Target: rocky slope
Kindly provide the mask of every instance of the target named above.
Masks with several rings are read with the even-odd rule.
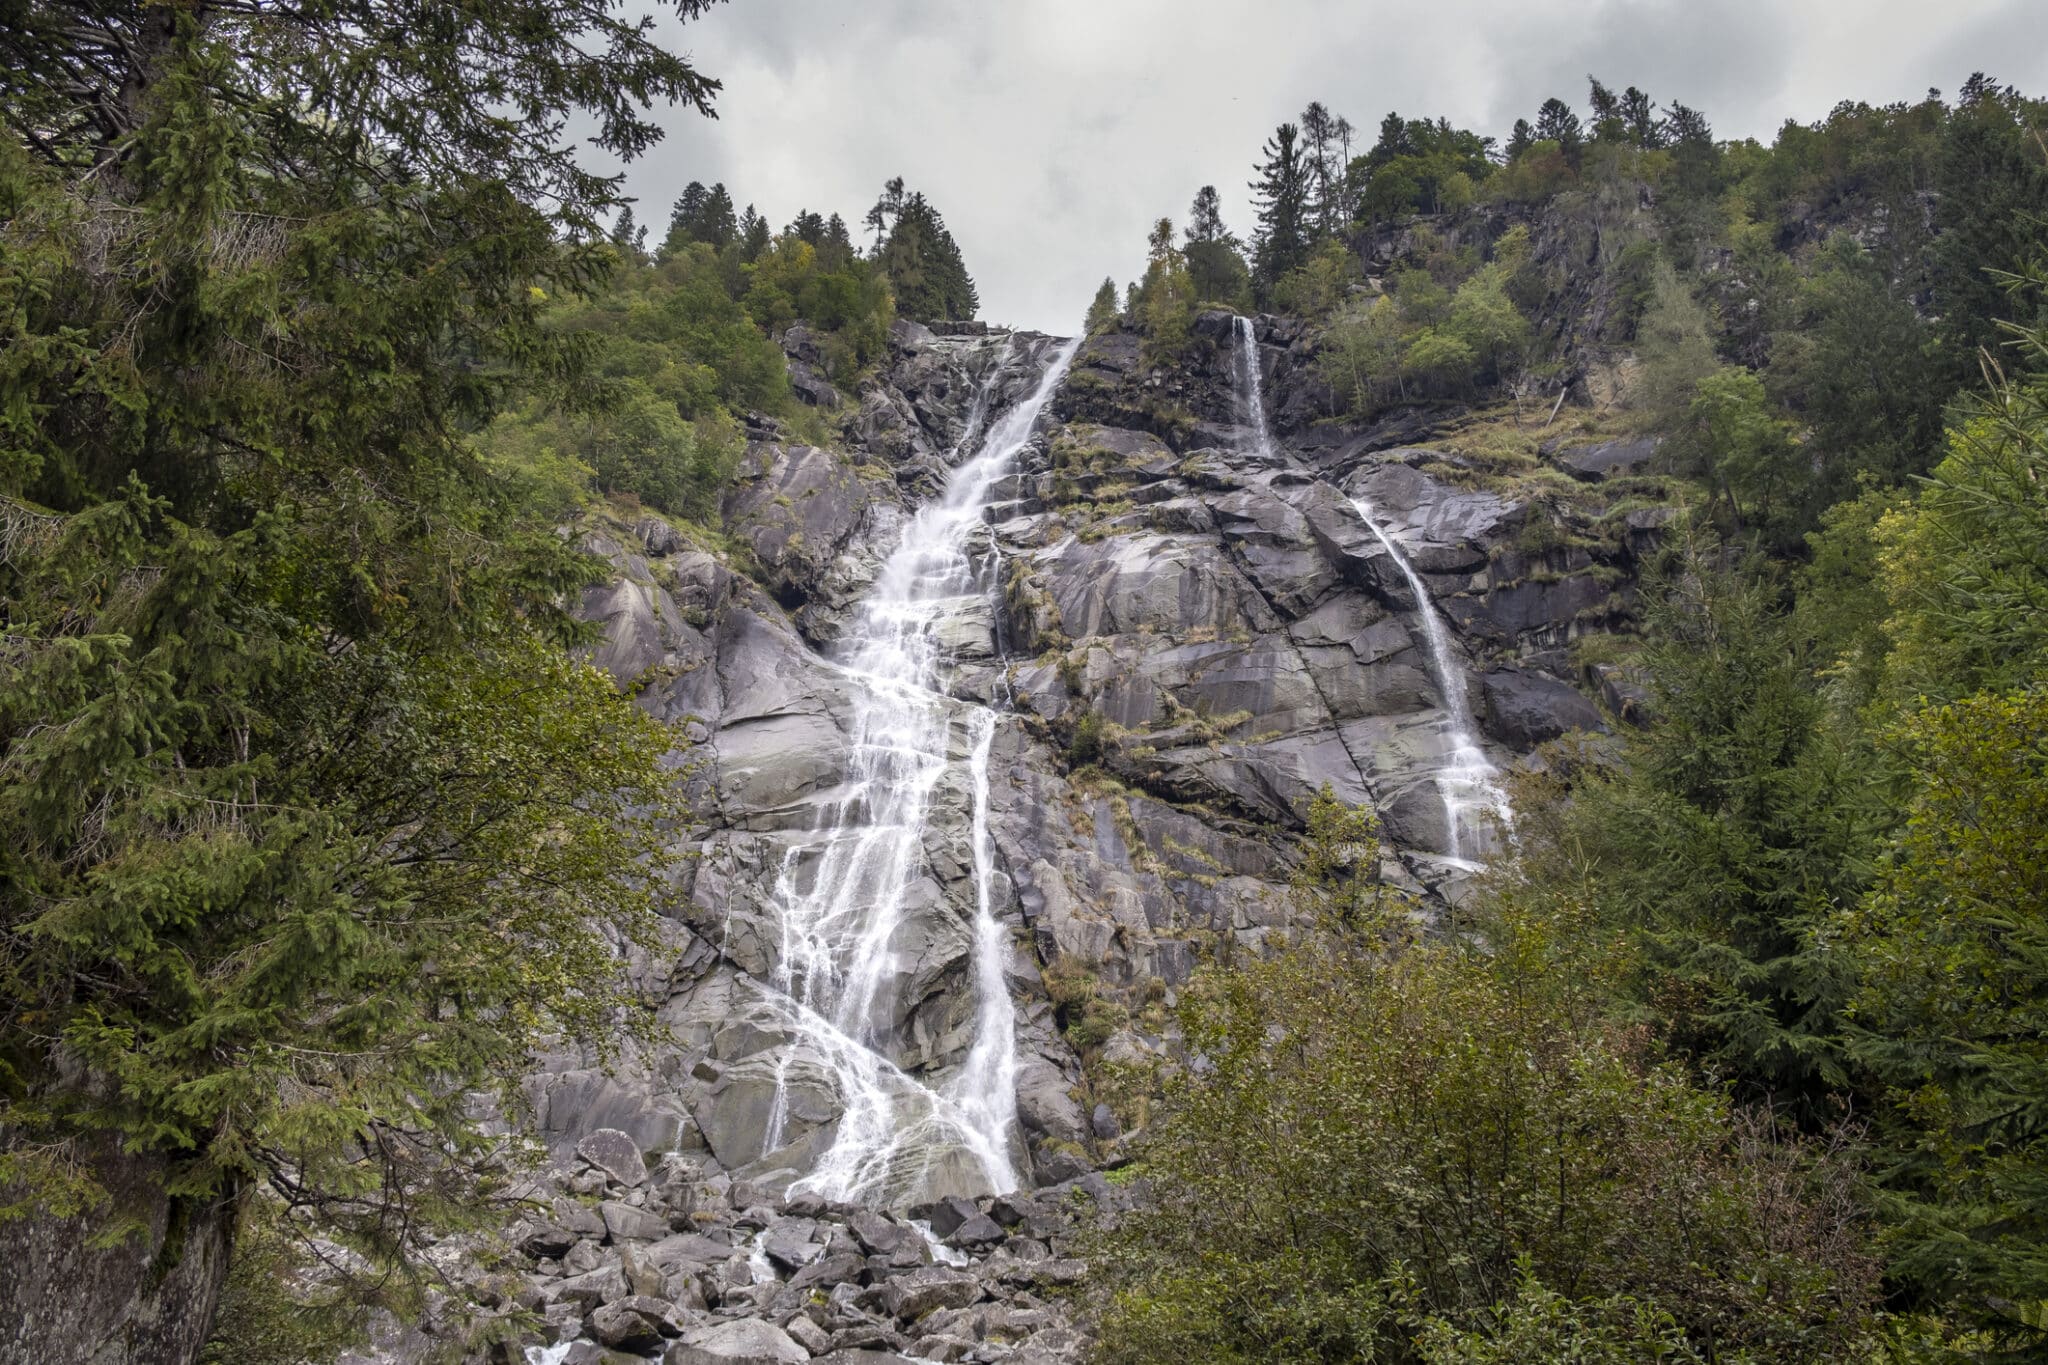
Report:
[[[1442,446],[1310,423],[1320,404],[1306,338],[1286,319],[1257,320],[1257,360],[1280,439],[1269,447],[1248,430],[1233,318],[1206,314],[1182,363],[1156,369],[1129,332],[1092,337],[969,547],[990,587],[941,623],[952,695],[996,707],[986,818],[1017,1027],[1017,1114],[1029,1193],[886,1212],[784,1197],[829,1143],[842,1101],[833,1075],[778,1009],[777,879],[812,858],[848,777],[850,680],[832,650],[912,510],[940,490],[970,428],[1029,391],[1057,344],[1034,334],[939,335],[899,322],[888,367],[845,407],[845,440],[828,449],[794,444],[764,423],[724,507],[725,544],[711,548],[652,518],[592,533],[619,573],[585,603],[607,633],[597,659],[688,737],[695,861],[673,900],[669,944],[632,967],[675,1042],[608,1073],[585,1055],[554,1056],[527,1082],[535,1122],[556,1157],[554,1217],[514,1228],[526,1271],[505,1298],[544,1313],[556,1360],[666,1350],[668,1360],[797,1359],[875,1349],[946,1360],[1069,1359],[1081,1340],[1048,1292],[1079,1275],[1064,1245],[1072,1204],[1112,1207],[1121,1193],[1092,1171],[1117,1163],[1143,1107],[1101,1080],[1105,1064],[1172,1056],[1171,1006],[1199,962],[1261,945],[1293,924],[1286,886],[1306,803],[1320,788],[1379,811],[1390,840],[1384,874],[1433,896],[1455,896],[1467,866],[1450,859],[1437,777],[1448,735],[1410,583],[1358,508],[1363,498],[1406,554],[1453,637],[1492,762],[1505,769],[1567,729],[1598,730],[1627,698],[1623,680],[1574,669],[1572,642],[1626,621],[1631,581],[1665,514],[1598,481],[1629,464],[1565,444],[1538,499]],[[942,1086],[974,1043],[970,924],[975,903],[964,727],[954,725],[952,761],[931,800],[920,871],[892,946],[895,1012],[875,1031],[887,1060],[924,1085]],[[1588,479],[1583,507],[1557,493]]]

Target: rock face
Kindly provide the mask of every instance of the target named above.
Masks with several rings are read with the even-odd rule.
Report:
[[[123,1361],[181,1365],[198,1359],[226,1273],[234,1210],[231,1201],[200,1202],[167,1198],[162,1187],[165,1171],[157,1161],[107,1148],[90,1156],[96,1178],[112,1198],[108,1206],[61,1218],[43,1214],[0,1222],[0,1252],[9,1270],[0,1280],[0,1359],[67,1365],[117,1365]],[[105,1247],[92,1244],[103,1233],[114,1239]]]
[[[825,1204],[800,1184],[831,1145],[847,1103],[834,1062],[789,1027],[778,880],[813,876],[823,830],[865,806],[848,779],[858,678],[834,661],[838,642],[908,520],[1045,368],[1053,338],[896,326],[885,371],[842,399],[843,439],[824,447],[789,444],[763,427],[722,510],[735,561],[655,519],[588,532],[617,574],[584,600],[606,635],[595,657],[686,738],[694,858],[669,907],[664,948],[629,965],[674,1041],[608,1072],[580,1053],[545,1057],[525,1087],[554,1159],[555,1213],[519,1230],[532,1275],[518,1299],[544,1311],[553,1339],[690,1361],[830,1359],[1071,1359],[1085,1343],[1045,1291],[1083,1273],[1063,1251],[1070,1197],[1110,1208],[1124,1195],[1090,1173],[1142,1136],[1142,1118],[1092,1086],[1092,1065],[1173,1056],[1172,1007],[1199,962],[1223,951],[1258,951],[1297,928],[1288,883],[1306,805],[1320,790],[1379,810],[1388,839],[1382,874],[1428,897],[1458,894],[1437,778],[1451,745],[1414,585],[1357,506],[1368,503],[1448,630],[1491,761],[1503,769],[1550,738],[1607,724],[1572,670],[1571,642],[1623,620],[1636,557],[1656,548],[1663,509],[1637,506],[1612,540],[1534,535],[1528,505],[1458,476],[1457,458],[1396,423],[1356,433],[1305,425],[1327,407],[1297,325],[1258,319],[1256,357],[1234,357],[1235,319],[1199,317],[1190,359],[1167,373],[1147,369],[1136,336],[1114,331],[1087,340],[1040,431],[995,490],[966,548],[991,590],[949,603],[937,628],[945,690],[962,708],[922,831],[922,865],[897,911],[887,1012],[866,1022],[867,1039],[903,1083],[946,1094],[978,1040],[975,907],[986,896],[1001,936],[1000,976],[1015,1016],[1016,1148],[1028,1190],[991,1192],[973,1171],[927,1173],[937,1203],[911,1210]],[[973,822],[968,704],[994,706],[983,836]],[[1233,374],[1240,359],[1257,365],[1280,441],[1254,440]],[[1624,684],[1604,674],[1589,680],[1612,705]]]

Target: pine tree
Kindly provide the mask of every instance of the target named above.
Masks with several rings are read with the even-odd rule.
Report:
[[[1195,298],[1240,310],[1250,307],[1250,273],[1237,239],[1221,220],[1220,196],[1214,186],[1203,186],[1192,201],[1186,236],[1185,259]]]
[[[746,207],[739,220],[735,236],[742,260],[749,262],[757,261],[770,244],[772,235],[767,222],[750,202]]]
[[[1107,329],[1118,321],[1119,307],[1117,291],[1112,279],[1106,277],[1096,293],[1087,312],[1084,326],[1086,334],[1094,335]]]
[[[1553,96],[1540,107],[1534,132],[1537,139],[1556,142],[1568,162],[1575,170],[1580,163],[1584,139],[1580,122],[1569,106]]]
[[[1841,955],[1829,952],[1823,932],[1830,916],[1854,903],[1866,879],[1874,810],[1863,782],[1871,757],[1828,724],[1807,640],[1781,610],[1770,583],[1720,565],[1718,547],[1689,543],[1650,596],[1644,657],[1655,724],[1628,737],[1624,764],[1577,784],[1554,832],[1548,815],[1519,830],[1533,865],[1550,867],[1535,880],[1592,906],[1602,925],[1639,936],[1643,958],[1635,995],[1672,1045],[1736,1084],[1739,1094],[1777,1104],[1806,1122],[1826,1121],[1830,1096],[1848,1085],[1838,1030],[1851,982]]]
[[[26,1189],[45,1238],[87,1233],[95,1156],[115,1146],[178,1201],[174,1224],[217,1227],[260,1182],[301,1237],[332,1237],[377,1267],[419,1253],[428,1230],[474,1219],[498,1141],[481,1126],[471,1096],[518,1074],[543,1033],[599,1042],[614,1036],[624,988],[611,934],[645,936],[667,854],[649,819],[675,814],[660,761],[672,740],[561,647],[589,638],[568,607],[601,569],[478,462],[473,434],[521,391],[583,388],[583,348],[543,320],[546,297],[596,288],[617,261],[601,230],[622,202],[615,179],[580,167],[562,124],[587,121],[604,150],[631,159],[659,137],[642,101],[678,99],[705,108],[716,86],[603,6],[449,7],[422,25],[417,4],[356,0],[341,9],[253,0],[241,6],[16,6],[0,30],[0,100],[32,134],[0,137],[0,270],[15,301],[0,319],[10,401],[0,422],[0,623],[0,1188],[0,1249],[14,1249]],[[139,1187],[118,1216],[162,1216]]]
[[[1199,189],[1191,204],[1188,224],[1184,233],[1189,243],[1233,240],[1222,219],[1220,208],[1220,195],[1214,185],[1205,185]]]
[[[1282,277],[1305,262],[1309,251],[1309,175],[1297,147],[1298,129],[1293,123],[1283,123],[1265,144],[1257,178],[1250,186],[1254,193],[1259,225],[1254,250],[1256,276],[1262,288],[1268,290]]]
[[[1943,130],[1935,167],[1937,227],[1930,273],[1942,350],[1950,366],[1951,383],[1959,388],[1977,378],[1983,355],[1999,356],[2009,341],[2001,322],[2013,316],[2013,299],[2006,290],[2005,275],[2033,265],[2041,250],[2042,221],[2048,220],[2048,158],[2039,147],[2026,100],[1979,72],[1965,83]]]
[[[878,256],[890,279],[900,315],[921,321],[964,320],[973,318],[978,310],[978,296],[957,246],[939,214],[920,191],[904,195],[902,179],[892,180],[870,215],[871,226],[885,214],[894,220]]]
[[[1339,122],[1320,101],[1313,101],[1302,113],[1300,126],[1309,181],[1310,199],[1317,233],[1327,237],[1341,224],[1339,208],[1342,197],[1343,167],[1337,163]]]
[[[703,242],[720,249],[733,241],[738,232],[738,223],[732,199],[724,184],[715,182],[706,195],[698,213],[689,226],[689,240]]]
[[[623,252],[637,256],[644,254],[647,237],[647,227],[636,224],[632,208],[630,204],[622,206],[609,237],[612,244]]]
[[[801,208],[784,231],[784,235],[796,238],[816,247],[825,239],[826,223],[821,214]]]
[[[1507,161],[1512,162],[1524,154],[1536,139],[1534,131],[1528,120],[1518,118],[1515,122],[1505,150]]]
[[[1630,85],[1620,99],[1619,110],[1626,136],[1635,146],[1647,150],[1659,149],[1666,144],[1666,129],[1662,121],[1658,119],[1654,104],[1646,93]]]
[[[695,239],[694,232],[702,217],[710,192],[701,182],[692,180],[672,206],[668,227],[659,251],[664,257],[680,251]]]
[[[1140,291],[1142,302],[1137,318],[1146,339],[1146,352],[1156,364],[1178,356],[1187,345],[1195,295],[1183,253],[1176,248],[1176,234],[1170,218],[1157,219],[1148,239],[1148,268]]]
[[[882,192],[863,220],[865,225],[874,235],[873,249],[879,256],[892,224],[900,217],[905,201],[905,182],[903,177],[898,176],[886,181]]]

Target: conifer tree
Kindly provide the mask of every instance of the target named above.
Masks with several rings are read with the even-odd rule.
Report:
[[[623,252],[644,254],[648,231],[646,227],[636,224],[632,208],[629,203],[622,207],[610,234],[611,243]]]
[[[750,202],[740,216],[735,237],[742,259],[749,262],[755,261],[768,248],[772,235],[767,222]]]
[[[692,234],[695,226],[700,220],[709,195],[708,189],[701,182],[693,180],[685,188],[672,207],[668,230],[663,243],[663,252],[674,252],[695,239]]]
[[[1191,205],[1184,255],[1195,298],[1240,309],[1250,307],[1250,275],[1237,238],[1227,229],[1221,217],[1220,196],[1214,186],[1202,186]]]
[[[1518,118],[1515,122],[1505,149],[1505,154],[1508,161],[1512,162],[1526,152],[1536,139],[1533,128],[1527,119]]]
[[[720,249],[734,240],[738,233],[738,222],[732,199],[723,182],[713,184],[704,199],[698,213],[689,226],[690,240],[703,242]]]
[[[1112,279],[1106,277],[1096,293],[1087,312],[1084,326],[1087,335],[1093,335],[1105,330],[1116,322],[1119,312],[1117,291]]]
[[[580,166],[562,123],[588,117],[602,148],[630,159],[659,137],[644,102],[678,100],[706,109],[716,86],[604,4],[446,7],[362,0],[320,6],[252,0],[242,5],[16,5],[0,28],[0,95],[14,133],[0,138],[0,268],[15,301],[0,319],[9,395],[0,422],[0,1113],[0,1254],[15,1251],[24,1207],[37,1207],[39,1244],[88,1234],[107,1212],[96,1172],[122,1161],[123,1217],[171,1216],[195,1276],[217,1273],[241,1192],[259,1184],[300,1234],[340,1241],[392,1293],[419,1284],[383,1271],[420,1253],[425,1232],[477,1218],[498,1140],[479,1124],[473,1091],[509,1083],[541,1034],[614,1037],[624,993],[613,934],[645,936],[665,856],[649,819],[673,813],[661,760],[671,740],[561,646],[588,638],[568,607],[601,569],[478,462],[472,436],[521,389],[583,387],[583,348],[542,321],[548,296],[594,288],[617,261],[602,232],[621,200],[616,180]],[[161,1319],[135,1358],[187,1361],[204,1336],[213,1295],[201,1284],[181,1320]],[[124,1306],[111,1296],[94,1309],[118,1328]]]
[[[1250,184],[1255,196],[1259,226],[1254,245],[1255,273],[1264,290],[1306,261],[1310,245],[1310,179],[1298,146],[1299,129],[1293,123],[1283,123],[1265,144],[1257,178]]]
[[[1310,181],[1310,198],[1316,231],[1321,236],[1331,235],[1340,225],[1339,206],[1342,198],[1343,166],[1338,163],[1338,121],[1320,101],[1312,101],[1303,112],[1300,123],[1306,167]]]
[[[1583,132],[1579,119],[1563,100],[1552,97],[1540,107],[1534,131],[1536,139],[1556,142],[1570,165],[1576,169],[1580,162],[1583,148]]]
[[[903,193],[903,181],[898,178],[891,181],[869,217],[871,226],[886,216],[894,220],[878,256],[891,281],[900,315],[921,321],[972,319],[978,310],[978,296],[958,248],[937,209],[919,192]]]

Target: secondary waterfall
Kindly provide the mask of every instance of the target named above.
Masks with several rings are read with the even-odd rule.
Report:
[[[1236,382],[1245,416],[1245,425],[1252,432],[1256,452],[1266,459],[1272,459],[1275,453],[1264,406],[1262,367],[1252,319],[1239,315],[1234,320],[1233,362]]]
[[[934,1174],[949,1163],[962,1179],[996,1193],[1017,1187],[1015,1012],[1004,980],[1005,934],[996,915],[994,851],[988,828],[988,768],[999,717],[992,710],[945,696],[943,622],[986,601],[993,586],[978,578],[967,542],[1078,350],[1078,339],[1060,348],[1030,396],[990,424],[971,457],[956,468],[944,495],[914,515],[850,627],[843,659],[854,685],[847,793],[826,818],[823,853],[810,862],[792,850],[773,890],[783,936],[776,984],[790,1001],[789,1022],[799,1041],[829,1069],[844,1106],[830,1145],[807,1176],[791,1187],[846,1201],[903,1202],[934,1186]],[[925,838],[934,793],[949,772],[956,744],[965,751],[972,810],[974,1040],[962,1065],[944,1088],[929,1087],[889,1060],[901,966],[898,937],[925,869]],[[791,1048],[783,1053],[763,1154],[780,1148],[789,1117]],[[978,396],[960,445],[973,439],[1003,378],[1007,349]]]
[[[1448,753],[1434,776],[1444,807],[1447,856],[1462,862],[1490,851],[1489,839],[1495,822],[1506,819],[1506,806],[1498,786],[1498,774],[1481,747],[1472,728],[1465,672],[1452,650],[1449,633],[1426,586],[1401,546],[1388,534],[1368,500],[1354,496],[1353,506],[1401,572],[1411,591],[1424,632],[1430,672],[1441,697]],[[1263,400],[1262,370],[1254,328],[1249,317],[1235,318],[1234,368],[1242,407],[1258,453],[1271,460],[1275,454]]]
[[[1445,733],[1449,751],[1435,778],[1444,807],[1448,857],[1463,862],[1490,852],[1494,822],[1506,819],[1506,807],[1497,782],[1498,774],[1481,747],[1471,727],[1469,698],[1464,668],[1451,650],[1449,633],[1421,577],[1395,539],[1383,528],[1370,502],[1362,496],[1352,498],[1353,506],[1395,563],[1410,588],[1424,632],[1431,675],[1438,688],[1445,716]]]

